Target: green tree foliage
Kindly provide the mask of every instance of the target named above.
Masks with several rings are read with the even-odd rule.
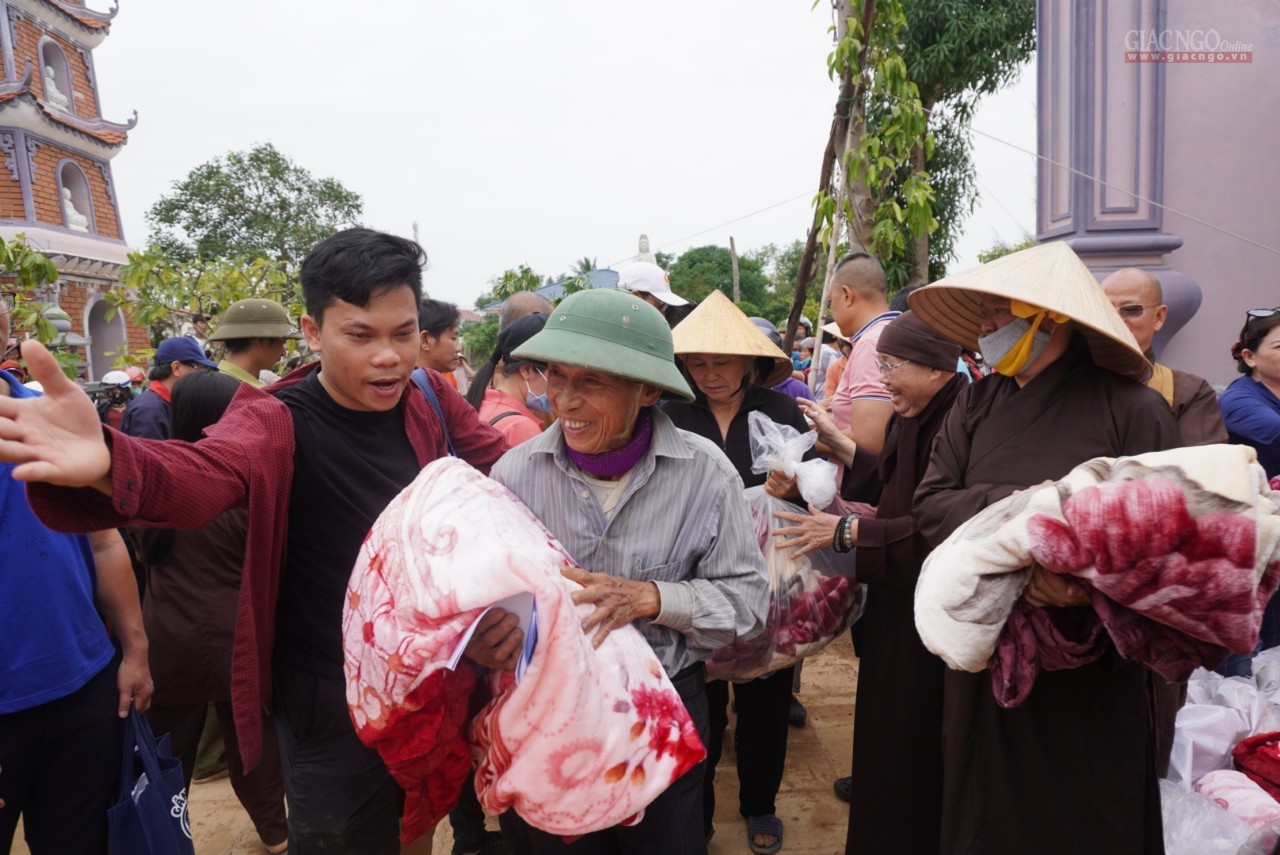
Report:
[[[956,119],[967,124],[980,97],[996,92],[1014,80],[1035,49],[1035,0],[902,0],[907,23],[901,33],[903,56],[927,109],[944,102],[950,106]]]
[[[945,105],[937,105],[929,121],[935,143],[927,163],[934,195],[932,208],[937,227],[929,237],[928,248],[928,282],[946,276],[947,264],[955,258],[955,247],[966,219],[973,211],[976,203],[976,175],[971,158],[971,140],[965,125],[947,120]],[[918,272],[914,252],[911,259],[914,271]]]
[[[464,352],[470,364],[477,369],[491,354],[497,345],[498,327],[499,318],[497,314],[487,315],[480,321],[463,325],[461,332]]]
[[[60,275],[53,262],[40,252],[27,245],[25,235],[19,233],[11,240],[0,239],[0,275],[4,280],[4,289],[17,291],[16,304],[11,313],[10,326],[12,332],[21,330],[51,348],[64,373],[74,379],[79,357],[74,349],[62,349],[57,347],[59,334],[47,312],[55,303],[45,303],[31,297],[32,293],[57,281]],[[7,350],[8,342],[2,342],[0,350]]]
[[[801,258],[804,250],[804,241],[797,240],[782,247],[772,243],[744,255],[757,263],[769,282],[768,296],[759,307],[758,316],[764,317],[778,324],[784,324],[791,307],[794,296]],[[804,313],[811,318],[817,315],[817,300],[811,298],[807,301]]]
[[[269,144],[261,144],[245,152],[231,152],[194,168],[183,180],[174,183],[171,194],[160,198],[145,215],[151,230],[149,240],[177,261],[267,258],[293,270],[314,245],[340,229],[358,224],[363,205],[361,197],[332,178],[317,178]]]
[[[907,22],[901,0],[854,0],[852,14],[844,19],[844,34],[828,58],[829,73],[856,80],[854,96],[849,106],[854,136],[852,147],[842,153],[842,165],[848,190],[845,213],[852,242],[885,261],[905,254],[909,235],[926,234],[936,228],[931,209],[933,194],[923,162],[915,164],[912,154],[922,147],[926,154],[932,148],[924,108],[901,52],[900,34]],[[829,242],[831,223],[827,224],[823,243]],[[865,24],[869,12],[871,25]]]
[[[971,160],[969,124],[978,100],[1012,82],[1034,51],[1035,1],[1028,0],[856,0],[842,39],[828,59],[829,70],[859,83],[851,100],[850,120],[866,122],[853,155],[845,154],[855,179],[849,213],[853,218],[852,239],[882,259],[892,291],[912,282],[943,277],[964,220],[972,211],[977,197]],[[818,211],[828,231],[835,203],[820,194]],[[869,4],[874,4],[874,22],[865,46],[862,31]],[[917,127],[919,115],[927,116],[926,132]],[[856,62],[865,48],[865,62]]]
[[[720,290],[732,300],[733,293],[732,264],[730,250],[726,247],[710,245],[690,249],[681,254],[667,271],[673,291],[689,299],[700,302],[713,290]],[[769,281],[763,273],[757,260],[749,256],[740,256],[739,261],[740,300],[757,308],[764,304],[768,296]]]
[[[1015,244],[1009,244],[999,238],[988,250],[978,252],[979,262],[984,264],[999,258],[1037,245],[1034,237],[1030,235],[1024,235],[1023,239]]]
[[[907,23],[900,33],[903,57],[929,118],[928,125],[934,144],[924,159],[934,196],[931,209],[938,226],[926,239],[918,239],[909,259],[913,278],[918,278],[923,265],[921,256],[927,254],[929,280],[944,276],[964,219],[973,211],[977,192],[971,160],[970,122],[979,99],[1011,84],[1035,52],[1035,0],[902,0]]]
[[[158,246],[153,246],[142,252],[131,253],[128,262],[122,269],[118,284],[105,298],[141,326],[149,327],[154,342],[176,334],[182,322],[193,312],[216,316],[234,301],[251,297],[267,298],[281,303],[293,318],[299,318],[305,311],[295,276],[276,261],[262,258],[245,261],[238,259],[178,260]]]
[[[595,257],[584,256],[575,262],[571,269],[572,274],[581,276],[589,273],[599,267]]]
[[[526,264],[522,264],[515,268],[506,270],[489,280],[489,290],[476,299],[475,308],[480,309],[492,302],[502,300],[519,291],[534,291],[549,283]]]

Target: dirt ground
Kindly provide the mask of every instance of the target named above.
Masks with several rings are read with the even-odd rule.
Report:
[[[786,771],[776,806],[785,826],[783,852],[793,855],[835,855],[843,852],[847,820],[847,805],[835,797],[831,786],[836,777],[848,774],[852,742],[853,706],[857,663],[847,634],[822,653],[805,662],[800,696],[809,713],[807,726],[790,730]],[[232,791],[229,782],[225,779],[191,788],[189,808],[197,855],[261,855],[266,852]],[[717,780],[716,833],[709,848],[709,855],[737,855],[750,852],[746,842],[745,822],[737,812],[736,760],[731,739],[726,740]],[[432,850],[437,855],[449,855],[453,839],[446,820],[436,828]],[[19,830],[13,853],[28,855]],[[428,851],[424,845],[413,848],[415,854]]]

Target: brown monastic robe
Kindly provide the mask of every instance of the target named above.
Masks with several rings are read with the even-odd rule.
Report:
[[[912,512],[912,498],[928,463],[934,438],[967,380],[958,373],[938,391],[918,416],[905,419],[894,413],[887,426],[884,446],[880,456],[858,451],[845,479],[846,498],[878,505],[876,516],[857,522],[857,579],[868,585],[868,608],[858,625],[859,663],[847,853],[892,853],[899,855],[934,855],[938,852],[942,793],[941,733],[944,664],[924,648],[914,624],[914,591],[920,568],[930,548],[919,533]],[[878,470],[877,491],[854,493],[853,484],[862,470]]]
[[[1184,446],[1196,446],[1228,442],[1228,435],[1217,401],[1217,395],[1212,386],[1201,377],[1173,369],[1174,391],[1173,411]]]
[[[947,670],[944,680],[942,853],[1006,853],[1010,855],[1134,855],[1164,852],[1146,669],[1113,653],[1086,667],[1039,674],[1034,689],[1021,707],[1003,710],[995,703],[989,670],[974,674]],[[942,426],[930,465],[915,498],[916,519],[925,538],[935,546],[975,513],[1020,489],[1058,478],[1091,457],[1129,455],[1181,445],[1173,412],[1157,392],[1094,365],[1083,339],[1077,334],[1067,352],[1022,388],[1011,379],[993,375],[964,391]]]

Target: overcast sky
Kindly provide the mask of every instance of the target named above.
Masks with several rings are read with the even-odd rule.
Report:
[[[334,177],[365,199],[364,224],[410,237],[415,221],[431,261],[424,281],[431,295],[470,307],[495,274],[524,262],[545,276],[566,271],[583,255],[606,267],[635,255],[638,234],[647,232],[654,248],[673,252],[734,237],[740,251],[804,238],[834,103],[834,84],[826,78],[830,9],[806,0],[687,0],[448,3],[221,0],[216,3],[122,0],[110,34],[94,53],[104,118],[123,122],[136,108],[141,120],[112,164],[128,242],[145,243],[145,211],[191,168],[225,152],[268,141],[314,175]],[[1014,243],[1034,227],[1034,159],[981,136],[974,137],[982,197],[967,223],[954,271],[976,263],[976,253],[1000,238]],[[984,103],[974,127],[1028,149],[1035,148],[1033,64],[1015,86]]]

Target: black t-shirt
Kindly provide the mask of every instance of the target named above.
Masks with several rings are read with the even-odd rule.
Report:
[[[321,675],[341,677],[343,661],[341,619],[346,588],[361,544],[373,523],[392,499],[417,476],[421,468],[407,435],[403,403],[388,412],[355,412],[336,403],[323,388],[318,370],[277,396],[291,411],[296,439],[285,567],[278,602],[274,655],[277,662]]]
[[[705,396],[695,388],[696,400],[690,403],[664,400],[660,406],[677,427],[707,438],[718,444],[739,473],[746,487],[763,485],[767,479],[767,473],[753,473],[749,431],[749,412],[759,411],[775,423],[791,426],[802,434],[812,430],[799,407],[790,396],[752,383],[747,387],[742,404],[731,422],[726,436],[721,435],[719,425],[709,407]],[[807,460],[817,456],[812,449],[803,456]]]

